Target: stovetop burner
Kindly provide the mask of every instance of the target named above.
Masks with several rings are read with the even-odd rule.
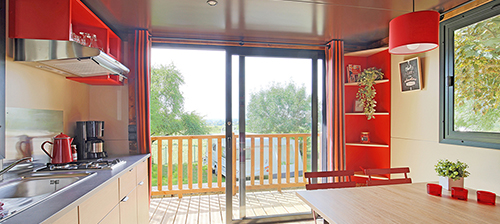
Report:
[[[46,167],[43,168],[37,171],[45,171],[66,170],[71,170],[92,169],[112,169],[120,165],[125,163],[126,162],[119,159],[111,160],[106,160],[98,159],[94,161],[82,161],[72,162],[64,164],[55,164],[47,163]]]

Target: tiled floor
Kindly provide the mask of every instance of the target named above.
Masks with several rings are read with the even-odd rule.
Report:
[[[225,194],[215,194],[213,195],[185,196],[180,199],[176,197],[166,198],[154,198],[151,200],[150,213],[150,223],[183,224],[187,224],[198,223],[202,224],[207,223],[211,224],[216,223],[224,223],[225,216],[226,212],[225,207]],[[282,193],[275,191],[265,191],[263,192],[251,192],[247,193],[247,217],[254,216],[271,215],[304,212],[309,212],[310,208],[298,198],[295,195],[295,191],[282,191]],[[238,206],[238,194],[233,199],[233,206]],[[239,217],[238,209],[233,209],[233,217]],[[315,222],[308,221],[306,222],[296,222],[303,224],[311,224]]]

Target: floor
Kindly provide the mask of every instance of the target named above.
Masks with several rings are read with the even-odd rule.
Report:
[[[201,223],[200,224],[224,223],[226,213],[225,206],[225,194],[214,194],[212,195],[184,196],[180,199],[176,197],[160,198],[153,198],[151,201],[150,212],[150,223],[181,224]],[[251,192],[247,193],[247,216],[257,216],[283,214],[301,212],[311,212],[310,208],[298,198],[295,195],[295,191],[292,190],[288,191],[281,192],[273,191]],[[233,197],[233,206],[238,206],[238,195]],[[239,213],[237,209],[233,209],[233,217],[239,217]],[[304,222],[295,222],[302,224],[313,224],[313,220]]]

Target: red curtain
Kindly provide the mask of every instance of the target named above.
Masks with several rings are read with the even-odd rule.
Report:
[[[326,51],[326,77],[327,85],[327,122],[327,164],[328,170],[345,170],[345,146],[344,123],[344,85],[343,87],[344,79],[344,61],[343,63],[344,55],[343,41],[338,40],[329,41]]]
[[[129,103],[131,104],[129,108],[129,115],[130,125],[136,127],[137,131],[136,130],[137,141],[131,141],[130,146],[130,152],[133,154],[145,154],[151,152],[150,119],[150,85],[151,77],[150,68],[151,36],[147,30],[136,30],[133,39],[133,48],[131,57],[133,62],[132,71],[129,76]],[[152,185],[151,157],[149,160],[149,192],[151,196]]]
[[[137,135],[138,153],[144,154],[152,152],[151,151],[150,122],[150,79],[151,81],[150,72],[150,58],[151,46],[150,35],[147,30],[135,30],[134,49],[134,56],[136,57],[135,66],[137,74],[136,85],[136,107]]]

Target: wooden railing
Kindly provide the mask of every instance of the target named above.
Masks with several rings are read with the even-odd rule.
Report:
[[[157,164],[157,173],[156,177],[157,185],[153,187],[152,195],[177,195],[181,198],[183,194],[191,193],[224,192],[226,186],[222,176],[223,172],[222,168],[225,164],[225,135],[199,135],[195,136],[152,136],[153,164]],[[279,189],[304,186],[306,181],[303,174],[308,168],[308,144],[311,134],[246,134],[246,141],[246,161],[246,166],[250,166],[250,175],[246,174],[246,189]],[[233,193],[238,191],[236,163],[239,156],[237,144],[239,142],[238,135],[233,135],[232,148],[233,152],[232,163]],[[163,169],[165,165],[167,168],[166,187],[163,182]],[[216,164],[216,182],[212,178],[212,168]],[[206,181],[203,181],[203,165],[206,161]],[[187,163],[187,182],[183,177],[184,173],[183,167]],[[197,178],[197,185],[193,186],[193,177]],[[193,176],[193,169],[197,170],[197,175]],[[177,171],[174,172],[174,164],[177,164]],[[173,184],[174,180],[178,181],[176,185]],[[175,180],[173,175],[178,174]],[[193,151],[196,155],[193,159]],[[260,169],[256,172],[256,166]],[[268,151],[265,156],[266,147]],[[267,165],[265,160],[267,155]]]

